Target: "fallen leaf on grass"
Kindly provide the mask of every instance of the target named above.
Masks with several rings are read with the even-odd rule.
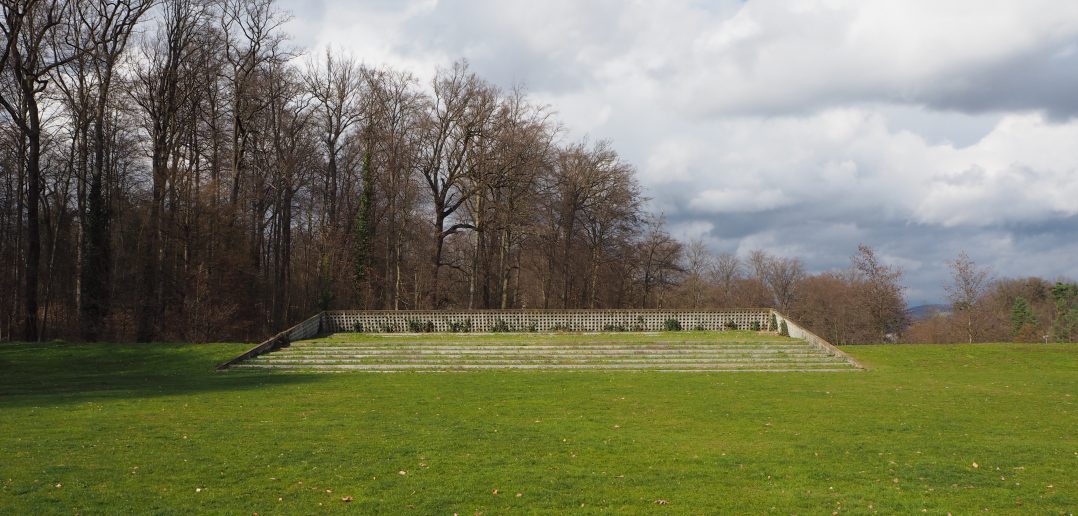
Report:
[[[401,470],[397,473],[402,476],[407,475],[407,472],[405,470]]]
[[[349,502],[353,501],[353,497],[351,496],[345,496],[341,498],[342,503],[343,502]]]
[[[499,494],[499,490],[496,488],[494,489],[492,489],[492,494],[496,496],[497,495]]]
[[[667,500],[663,499],[657,499],[655,502],[655,504],[660,505],[667,505],[669,502]]]
[[[977,469],[979,468],[979,465],[975,462],[974,461],[971,465],[972,468]]]

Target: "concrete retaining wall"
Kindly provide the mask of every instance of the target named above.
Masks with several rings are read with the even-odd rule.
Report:
[[[324,312],[320,312],[304,321],[267,339],[244,353],[228,361],[218,365],[217,369],[221,370],[237,363],[262,354],[267,353],[288,345],[290,342],[314,337],[323,332],[322,325],[324,318]]]
[[[778,311],[770,310],[774,313],[779,326],[784,321],[786,322],[788,331],[790,337],[804,340],[808,343],[834,356],[840,356],[845,358],[857,368],[864,369],[864,366],[855,359],[837,348],[829,342],[796,323]]]
[[[329,332],[348,332],[355,331],[376,333],[395,332],[446,332],[459,331],[482,332],[501,331],[524,332],[575,331],[593,332],[602,331],[662,331],[668,319],[677,320],[683,330],[724,330],[731,321],[740,329],[750,329],[754,321],[766,329],[770,312],[763,309],[745,310],[702,311],[676,310],[510,310],[456,311],[329,311],[324,313],[323,330]]]

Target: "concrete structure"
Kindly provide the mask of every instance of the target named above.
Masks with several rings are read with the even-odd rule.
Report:
[[[785,322],[791,337],[801,339],[820,357],[834,357],[856,368],[863,368],[860,364],[830,344],[780,313],[770,309],[745,309],[740,310],[518,310],[438,311],[332,311],[322,312],[270,338],[244,353],[220,365],[218,369],[225,369],[288,346],[292,343],[324,334],[347,332],[388,333],[446,333],[453,332],[476,333],[499,332],[542,333],[555,331],[578,332],[630,331],[662,332],[672,320],[683,330],[706,330],[751,329],[756,325],[767,330],[773,317],[778,323]],[[379,351],[360,346],[352,349],[332,349],[328,351],[367,355]],[[697,359],[714,361],[715,356],[697,352]],[[436,352],[453,354],[457,349],[451,346]],[[501,353],[491,353],[487,362],[501,357]],[[631,352],[621,358],[631,359],[640,353]],[[742,358],[750,361],[757,354],[747,353]],[[528,366],[529,360],[514,362],[519,366]],[[317,361],[307,364],[318,364],[319,357],[299,357]],[[541,352],[543,348],[532,348],[529,352]],[[679,349],[669,348],[669,353],[678,353]],[[533,353],[532,359],[542,358]],[[565,367],[574,366],[571,360]],[[500,351],[488,348],[484,351]],[[759,350],[767,352],[766,346]]]
[[[471,333],[499,331],[520,332],[542,332],[559,331],[582,332],[615,331],[663,331],[667,320],[676,320],[682,329],[718,330],[729,329],[731,324],[738,329],[750,329],[754,322],[765,328],[769,321],[769,311],[756,309],[711,311],[692,310],[487,310],[465,311],[328,311],[323,313],[323,331],[328,333],[357,331],[375,333],[420,331],[433,332],[448,332],[470,328]]]

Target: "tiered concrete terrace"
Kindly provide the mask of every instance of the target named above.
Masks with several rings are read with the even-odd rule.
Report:
[[[532,370],[599,370],[699,372],[708,371],[783,372],[833,372],[858,370],[861,366],[831,345],[775,312],[775,320],[786,325],[792,337],[779,336],[773,331],[719,329],[723,324],[771,325],[771,310],[724,312],[620,311],[549,313],[470,312],[466,313],[326,312],[276,336],[221,367],[313,371],[423,372],[501,369]],[[603,332],[584,326],[640,326],[651,329],[670,319],[688,321],[701,331],[623,331]],[[444,327],[460,330],[467,319],[469,330],[476,331],[476,323],[509,329],[505,332],[446,333]],[[389,333],[347,333],[348,326],[387,329]],[[575,327],[580,328],[576,333],[550,332],[550,328]],[[436,333],[402,333],[407,328],[423,328]]]
[[[261,355],[234,366],[238,368],[267,368],[318,371],[361,371],[382,372],[405,371],[456,371],[494,369],[572,370],[587,369],[646,370],[678,372],[711,371],[807,371],[830,372],[855,370],[854,366],[843,357],[831,355],[801,340],[739,332],[694,332],[690,335],[637,333],[584,335],[388,335],[338,334],[325,338],[296,342],[275,352]]]

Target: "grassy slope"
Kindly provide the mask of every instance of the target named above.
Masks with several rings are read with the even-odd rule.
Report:
[[[661,498],[673,512],[899,512],[966,513],[986,508],[999,512],[1072,513],[1078,505],[1078,347],[1072,345],[870,346],[847,349],[873,370],[847,374],[677,374],[605,372],[493,372],[441,374],[283,374],[268,372],[212,372],[212,365],[248,347],[244,345],[0,345],[0,513],[119,513],[121,507],[140,512],[307,513],[329,509],[380,512],[502,513],[511,508],[650,511]]]

